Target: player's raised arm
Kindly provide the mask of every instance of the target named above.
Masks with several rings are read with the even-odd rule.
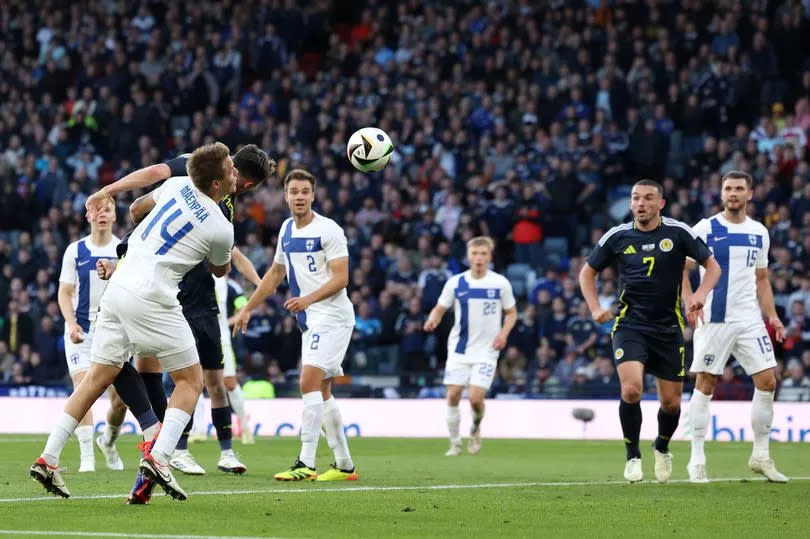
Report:
[[[159,163],[135,171],[122,178],[117,181],[110,184],[93,194],[87,199],[85,205],[88,212],[93,213],[99,208],[102,200],[109,197],[113,197],[121,193],[150,186],[158,182],[171,176],[172,172],[170,165],[166,163]]]
[[[134,224],[140,223],[156,205],[157,197],[156,198],[157,190],[155,190],[136,199],[129,207],[129,214]]]
[[[286,269],[284,265],[274,261],[272,265],[261,280],[257,288],[250,297],[244,307],[240,310],[233,323],[233,337],[239,332],[245,333],[252,310],[254,309],[271,294],[273,294],[286,275]]]
[[[261,278],[258,274],[254,265],[235,245],[232,250],[232,263],[235,268],[254,285],[258,287],[261,282]]]

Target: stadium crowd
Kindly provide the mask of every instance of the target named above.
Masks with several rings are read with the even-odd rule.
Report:
[[[683,0],[679,2],[613,0],[348,2],[269,0],[205,2],[89,1],[64,4],[46,0],[13,1],[0,5],[0,349],[0,381],[14,385],[64,382],[63,324],[55,298],[63,248],[87,232],[83,205],[88,194],[136,169],[219,139],[235,151],[241,144],[256,143],[279,162],[279,176],[299,165],[318,176],[317,209],[345,226],[350,247],[350,297],[356,306],[357,324],[346,372],[399,377],[401,394],[432,395],[445,360],[448,319],[436,336],[423,333],[421,325],[449,276],[465,268],[464,241],[483,232],[497,240],[494,268],[510,277],[519,301],[520,319],[501,358],[494,392],[557,397],[616,397],[618,382],[609,351],[609,329],[593,323],[577,289],[576,276],[595,239],[613,224],[628,219],[629,185],[640,176],[660,180],[666,189],[666,214],[691,224],[719,210],[720,176],[730,170],[748,170],[757,181],[750,215],[764,222],[771,232],[771,274],[776,302],[789,336],[778,348],[779,400],[810,400],[810,156],[807,150],[810,115],[810,14],[806,1]],[[278,295],[254,313],[248,333],[235,342],[243,376],[288,385],[298,365],[300,335]],[[278,230],[287,212],[277,180],[237,200],[235,241],[262,273],[272,261]],[[375,124],[389,133],[397,148],[391,166],[374,176],[355,172],[345,157],[345,142],[356,127]],[[730,363],[714,398],[747,399],[752,391]],[[615,306],[617,282],[608,270],[600,279],[600,298],[605,306]],[[131,227],[126,209],[132,197],[117,200],[119,238]]]

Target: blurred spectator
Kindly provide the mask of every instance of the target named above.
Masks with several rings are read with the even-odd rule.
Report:
[[[731,366],[727,365],[724,369],[723,373],[717,383],[713,396],[714,400],[747,400],[749,392],[743,382],[735,374],[734,370]]]
[[[502,383],[511,386],[523,386],[526,382],[526,368],[527,362],[526,358],[517,347],[511,346],[506,349],[503,357],[498,364],[498,375]]]
[[[30,317],[24,312],[20,312],[18,302],[12,300],[8,305],[8,309],[3,326],[3,339],[8,345],[9,351],[13,353],[18,352],[21,346],[25,344],[31,345],[34,341],[34,324]]]
[[[787,402],[810,401],[810,377],[806,376],[803,365],[797,360],[791,360],[787,367],[788,377],[783,380],[777,394],[777,400]]]

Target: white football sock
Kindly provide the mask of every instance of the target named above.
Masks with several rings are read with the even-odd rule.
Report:
[[[755,389],[752,402],[751,421],[754,436],[752,456],[756,459],[769,459],[769,439],[773,416],[773,412],[774,392],[768,392]]]
[[[697,389],[694,389],[689,404],[688,413],[689,421],[692,427],[691,452],[690,465],[705,465],[706,462],[704,450],[704,443],[710,417],[709,406],[712,396],[704,394]]]
[[[460,411],[458,406],[448,406],[447,411],[447,422],[451,443],[461,443],[460,428]]]
[[[323,398],[320,391],[313,391],[303,395],[304,408],[302,416],[301,438],[302,444],[301,452],[298,459],[311,469],[315,469],[315,464],[317,448],[324,414],[323,403]]]
[[[328,445],[334,452],[336,468],[348,471],[354,469],[354,465],[349,451],[348,444],[343,425],[342,415],[334,397],[332,395],[329,399],[323,402],[324,415],[323,419]]]
[[[80,456],[81,460],[94,460],[93,436],[94,432],[93,426],[89,425],[81,425],[76,428],[75,431],[79,445],[80,451]]]
[[[41,456],[51,466],[57,466],[61,452],[67,441],[78,425],[79,421],[68,414],[63,412],[56,422],[49,436],[44,450]]]
[[[208,429],[208,421],[205,415],[205,404],[203,395],[201,394],[196,404],[193,414],[194,422],[192,428],[192,432],[207,435]]]
[[[250,430],[248,422],[241,385],[237,384],[234,390],[228,391],[228,397],[230,404],[238,418],[242,430]]]
[[[114,444],[118,436],[120,429],[120,425],[113,425],[108,423],[105,430],[104,434],[102,438],[102,443],[105,445],[110,446]]]
[[[149,441],[153,439],[158,433],[161,427],[161,423],[159,422],[147,428],[143,432],[143,437],[144,441]]]
[[[189,414],[178,408],[168,408],[165,414],[164,421],[154,445],[151,450],[151,454],[156,461],[161,464],[167,464],[187,423],[192,418]]]

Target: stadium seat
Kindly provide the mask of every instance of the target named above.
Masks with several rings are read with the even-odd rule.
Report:
[[[536,272],[528,264],[518,263],[509,265],[506,269],[506,276],[512,286],[515,296],[519,298],[525,298],[528,291],[533,285],[536,278]]]

